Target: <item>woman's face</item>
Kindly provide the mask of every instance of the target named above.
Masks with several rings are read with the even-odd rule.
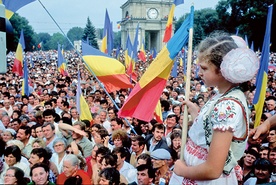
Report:
[[[17,180],[15,176],[15,171],[12,169],[8,169],[10,170],[7,170],[6,174],[4,176],[4,184],[7,185],[12,185],[16,184]]]
[[[181,138],[180,137],[176,137],[178,138],[174,138],[172,141],[173,147],[175,149],[179,149],[181,146]]]
[[[38,142],[34,142],[32,146],[34,150],[34,148],[41,148],[40,144]]]
[[[98,149],[98,146],[95,146],[92,151],[92,155],[91,155],[93,159],[96,159],[96,153]]]
[[[7,155],[9,156],[5,156],[5,161],[6,163],[9,167],[12,166],[17,163],[16,160],[15,156],[12,154]]]
[[[34,183],[36,184],[43,185],[47,184],[48,180],[48,171],[47,173],[43,167],[36,167],[38,168],[34,168],[32,171],[32,181],[36,182]]]
[[[99,184],[104,185],[109,185],[109,180],[108,180],[103,176],[101,176],[99,180]]]
[[[37,138],[44,138],[44,133],[43,135],[42,127],[37,127],[35,130]]]
[[[66,177],[70,177],[71,176],[75,173],[76,173],[77,169],[77,166],[73,166],[70,161],[64,161],[63,164],[63,170]]]
[[[96,144],[103,144],[103,141],[100,135],[96,132],[93,137],[94,137],[94,140]]]
[[[256,157],[250,154],[246,154],[244,158],[244,165],[250,167],[252,167],[254,162],[256,159]]]
[[[109,164],[106,164],[106,160],[104,158],[101,163],[101,170],[106,169],[104,168],[113,167]]]
[[[10,132],[6,131],[7,132],[3,132],[2,137],[5,142],[6,142],[13,139],[13,137]]]
[[[142,159],[138,159],[137,164],[137,166],[139,166],[143,164],[146,164],[146,160]]]
[[[118,138],[114,140],[114,143],[115,147],[122,147],[123,146],[122,141],[122,140]]]
[[[63,142],[57,142],[54,146],[54,148],[55,152],[59,154],[60,153],[64,152],[65,150],[65,146]]]

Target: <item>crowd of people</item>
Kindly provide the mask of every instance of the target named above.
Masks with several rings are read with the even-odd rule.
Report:
[[[201,45],[198,56],[195,56],[191,72],[191,90],[189,97],[185,97],[185,74],[183,68],[179,63],[177,77],[169,78],[160,98],[163,122],[159,123],[153,118],[149,123],[132,117],[118,118],[116,105],[121,108],[130,93],[130,89],[122,89],[112,93],[108,96],[101,85],[83,66],[80,56],[73,51],[65,51],[64,56],[67,61],[68,76],[62,76],[57,70],[57,51],[45,51],[27,52],[25,56],[29,62],[29,78],[30,96],[21,95],[23,78],[12,72],[13,61],[16,53],[11,53],[7,56],[8,68],[7,74],[0,74],[0,157],[0,184],[47,184],[51,185],[56,184],[110,184],[114,185],[125,184],[139,185],[164,184],[211,184],[215,182],[251,185],[276,181],[276,128],[271,128],[268,135],[261,140],[247,140],[249,133],[248,129],[253,129],[255,121],[255,111],[252,103],[256,87],[254,78],[240,82],[234,81],[239,79],[229,79],[215,70],[220,69],[220,60],[219,64],[207,63],[218,59],[211,59],[218,50],[214,47],[229,48],[221,53],[221,59],[230,51],[238,47],[232,38],[221,36],[214,42],[206,42]],[[265,103],[261,123],[276,114],[275,110],[276,76],[275,72],[276,60],[276,54],[271,53]],[[89,106],[93,120],[80,120],[76,105],[77,75],[78,67],[81,75],[81,86],[82,92]],[[185,163],[180,159],[182,136],[183,113],[185,104],[189,107],[188,121],[189,129],[188,139],[184,153]],[[135,64],[135,70],[139,78],[151,63],[139,61]],[[246,82],[248,88],[243,94],[238,84]],[[197,65],[201,67],[197,72]],[[199,63],[194,62],[199,58]],[[256,57],[262,54],[256,53]]]

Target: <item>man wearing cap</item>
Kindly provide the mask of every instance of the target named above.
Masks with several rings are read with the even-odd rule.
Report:
[[[161,181],[165,182],[166,185],[170,183],[169,182],[173,172],[169,169],[168,162],[171,158],[171,156],[167,149],[160,148],[155,150],[151,153],[152,164],[154,169],[156,170],[155,175],[155,180],[154,184],[159,184]]]

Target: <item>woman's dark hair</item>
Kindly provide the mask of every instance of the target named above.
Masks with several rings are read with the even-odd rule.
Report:
[[[17,184],[22,185],[27,185],[27,181],[25,180],[24,175],[25,175],[23,170],[17,167],[13,166],[10,167],[6,170],[14,170],[14,175],[17,180]]]
[[[65,180],[64,185],[82,185],[82,177],[81,177],[78,175],[70,177]]]
[[[51,151],[46,150],[48,149],[40,148],[34,148],[31,153],[32,154],[36,155],[40,158],[44,157],[42,158],[45,159],[41,162],[47,165],[51,164],[50,163],[50,161],[49,161],[52,155]]]
[[[13,146],[9,146],[5,149],[4,153],[4,157],[5,155],[6,157],[11,154],[16,158],[16,162],[19,162],[21,159],[21,151],[19,147],[15,145],[11,145]]]
[[[146,153],[141,154],[137,159],[137,163],[139,159],[145,160],[146,161],[146,165],[150,165],[151,167],[152,164],[150,155]]]
[[[272,172],[274,167],[273,167],[272,163],[268,160],[263,158],[260,158],[256,160],[255,161],[253,165],[254,169],[257,169],[268,170],[271,175]]]
[[[105,159],[106,166],[107,165],[109,165],[115,168],[117,167],[117,155],[105,155],[102,160]]]
[[[114,168],[107,168],[103,169],[103,170],[99,172],[99,177],[103,177],[108,180],[109,180],[109,184],[112,185],[119,185],[120,183],[120,175],[119,171]]]
[[[44,168],[45,172],[48,172],[49,173],[49,170],[50,170],[48,165],[44,163],[38,163],[34,164],[31,168],[30,173],[31,178],[33,174],[33,170],[36,168],[40,167]],[[48,177],[49,175],[48,173]]]

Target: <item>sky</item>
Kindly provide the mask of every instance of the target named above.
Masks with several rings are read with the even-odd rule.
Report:
[[[96,28],[103,28],[104,23],[105,11],[107,8],[109,15],[110,19],[113,23],[113,31],[118,31],[116,24],[116,22],[122,19],[122,10],[120,7],[128,0],[40,0],[40,2],[38,0],[21,8],[17,12],[20,16],[25,17],[33,28],[36,33],[45,32],[52,34],[57,32],[61,32],[60,30],[40,3],[41,2],[54,19],[58,24],[65,34],[73,27],[78,27],[85,28],[87,21],[88,16],[93,24]],[[190,12],[190,7],[193,2],[195,10],[199,10],[205,8],[215,8],[215,7],[219,0],[184,0],[185,3],[176,7],[175,12],[175,16],[178,18],[183,15]]]

